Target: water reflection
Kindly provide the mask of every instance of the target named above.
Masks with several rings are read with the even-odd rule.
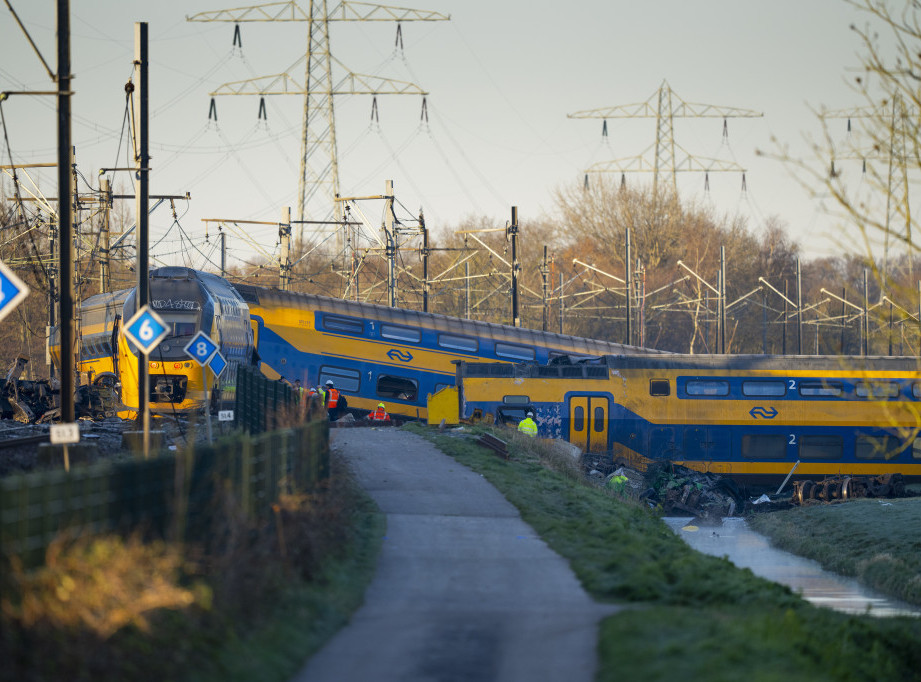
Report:
[[[869,613],[876,616],[921,615],[921,609],[890,599],[864,587],[854,580],[825,571],[818,563],[771,547],[767,538],[752,531],[742,518],[724,518],[721,526],[690,526],[692,519],[688,517],[667,517],[664,521],[692,547],[701,552],[716,556],[725,556],[738,567],[750,569],[757,575],[788,586],[813,604],[849,613]]]

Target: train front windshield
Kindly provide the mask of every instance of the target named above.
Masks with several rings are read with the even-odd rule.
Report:
[[[193,314],[161,313],[161,316],[170,328],[168,335],[154,351],[150,356],[151,360],[160,359],[161,352],[163,359],[189,359],[188,355],[184,352],[184,348],[197,332],[199,328],[198,315]]]

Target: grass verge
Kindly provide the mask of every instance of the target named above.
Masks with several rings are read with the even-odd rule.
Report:
[[[356,485],[342,460],[332,454],[329,483],[312,493],[283,497],[271,525],[246,522],[228,499],[220,510],[227,523],[208,546],[178,546],[110,536],[57,541],[49,551],[45,567],[36,571],[13,570],[4,579],[0,600],[0,679],[21,682],[64,680],[200,681],[204,682],[256,680],[269,682],[289,680],[360,605],[365,588],[373,576],[385,520],[371,499]]]
[[[196,670],[183,678],[183,682],[283,682],[291,679],[305,664],[345,623],[362,602],[364,593],[374,574],[384,532],[385,519],[373,501],[355,482],[340,456],[331,453],[331,485],[337,487],[336,501],[325,512],[309,515],[305,521],[310,525],[300,530],[309,534],[318,533],[317,525],[326,525],[324,532],[336,548],[326,556],[319,558],[317,572],[288,581],[286,588],[274,596],[267,614],[252,627],[236,627],[215,651],[207,670]],[[289,555],[318,545],[295,533],[287,540]],[[305,560],[292,557],[291,563],[304,566]]]
[[[520,510],[522,516],[554,550],[567,559],[588,592],[598,599],[636,605],[604,620],[599,638],[599,680],[744,680],[748,681],[919,680],[921,623],[916,619],[851,616],[811,606],[787,588],[759,578],[746,569],[738,569],[727,560],[703,555],[689,548],[650,509],[587,483],[573,461],[536,441],[505,430],[491,430],[509,444],[510,460],[504,461],[468,437],[487,428],[464,429],[463,435],[437,432],[418,425],[407,427],[433,440],[440,449],[486,477]]]
[[[844,503],[818,504],[767,514],[756,515],[750,521],[751,527],[769,537],[773,544],[788,551],[817,561],[827,570],[856,578],[862,583],[888,595],[912,604],[921,605],[921,540],[917,534],[921,523],[921,497],[889,500],[861,499]]]

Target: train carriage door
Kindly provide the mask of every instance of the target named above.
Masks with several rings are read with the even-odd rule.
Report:
[[[569,416],[570,422],[569,441],[587,452],[607,452],[609,409],[609,399],[605,396],[570,396],[569,401]]]

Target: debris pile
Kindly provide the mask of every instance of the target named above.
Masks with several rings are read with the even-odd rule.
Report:
[[[745,502],[742,492],[737,484],[731,479],[712,474],[700,472],[674,464],[668,464],[658,467],[650,467],[647,473],[647,483],[649,487],[640,497],[651,504],[660,505],[666,515],[692,515],[699,521],[720,521],[723,517],[735,515],[742,510]]]
[[[54,395],[60,391],[47,380],[24,380],[19,378],[29,360],[24,357],[19,357],[10,366],[0,391],[2,395],[0,402],[0,418],[11,419],[24,424],[34,423],[43,419],[47,413],[52,413],[55,409]]]
[[[853,477],[845,476],[825,479],[818,482],[807,480],[796,481],[793,486],[792,500],[794,504],[802,505],[813,501],[824,502],[830,502],[836,500],[845,500],[868,497],[875,498],[901,497],[906,496],[904,479],[900,473],[893,473],[872,477]]]

